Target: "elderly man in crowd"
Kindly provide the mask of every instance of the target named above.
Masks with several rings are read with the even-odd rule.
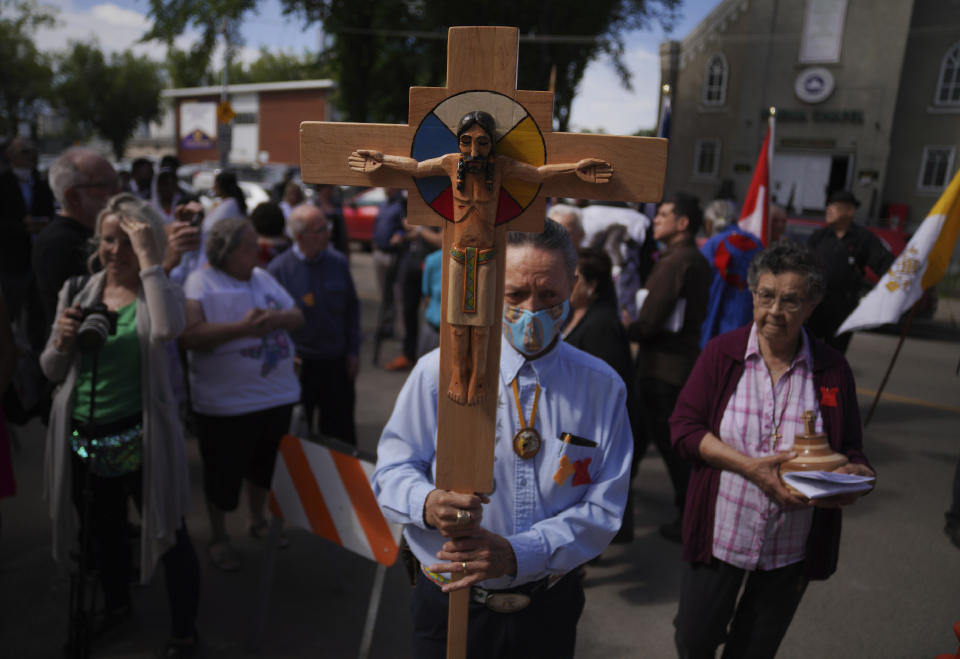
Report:
[[[267,269],[287,290],[303,313],[306,321],[302,328],[292,333],[297,355],[301,362],[300,375],[302,398],[310,429],[314,430],[314,411],[318,409],[320,417],[319,430],[325,435],[356,445],[356,434],[354,418],[355,396],[355,381],[359,366],[360,329],[359,324],[359,303],[346,258],[337,251],[328,249],[330,238],[330,223],[320,208],[307,204],[302,204],[292,209],[287,223],[295,241],[293,248],[282,253],[271,261]]]
[[[412,599],[414,657],[445,657],[448,592],[471,587],[468,648],[469,657],[572,657],[584,596],[578,567],[601,553],[619,528],[628,489],[632,444],[624,383],[610,366],[560,340],[560,329],[568,313],[577,257],[568,236],[558,224],[548,219],[543,234],[509,233],[505,257],[504,327],[500,360],[493,493],[461,494],[434,488],[440,352],[430,352],[418,361],[402,390],[380,440],[373,483],[378,502],[390,520],[406,525],[405,536],[419,567]],[[529,451],[514,439],[521,430],[540,434],[543,449]],[[449,581],[452,572],[460,573],[457,581]]]
[[[112,195],[119,191],[119,180],[116,172],[109,162],[97,152],[87,148],[73,147],[62,153],[50,167],[49,180],[54,195],[60,207],[60,211],[34,241],[32,260],[39,296],[47,327],[51,325],[55,317],[57,295],[65,281],[70,277],[87,273],[87,259],[89,255],[89,243],[97,216]]]
[[[581,219],[582,215],[580,208],[567,204],[558,203],[551,206],[547,214],[548,218],[560,224],[567,232],[570,237],[574,247],[581,248],[585,235]]]

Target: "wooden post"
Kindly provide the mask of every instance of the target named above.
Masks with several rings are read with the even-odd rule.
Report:
[[[494,312],[487,336],[484,388],[489,393],[480,404],[460,404],[444,394],[454,369],[453,339],[447,317],[452,293],[448,284],[450,258],[444,259],[441,324],[436,487],[462,493],[491,492],[493,468],[506,238],[506,231],[543,231],[546,196],[564,196],[615,201],[659,201],[662,195],[667,145],[666,139],[552,133],[553,93],[516,90],[518,30],[507,27],[456,27],[449,30],[446,86],[442,88],[413,87],[410,92],[409,117],[407,125],[307,122],[301,123],[301,169],[304,182],[408,188],[408,220],[412,224],[443,226],[443,251],[449,255],[454,245],[454,191],[449,175],[417,179],[395,166],[381,166],[372,171],[351,170],[346,163],[355,150],[369,150],[422,162],[458,151],[456,124],[467,112],[484,111],[496,119],[495,154],[535,167],[580,161],[587,156],[612,164],[614,175],[602,185],[579,178],[570,170],[537,184],[505,177],[499,190],[493,243],[496,286],[481,295],[494,295]],[[448,659],[465,658],[469,591],[463,590],[451,594],[448,624]]]

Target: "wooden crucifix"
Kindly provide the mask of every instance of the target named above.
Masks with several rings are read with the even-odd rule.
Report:
[[[441,319],[436,488],[466,493],[492,492],[506,231],[543,231],[547,195],[615,201],[658,201],[662,195],[667,143],[665,139],[552,133],[553,92],[516,90],[518,30],[506,27],[454,27],[449,30],[446,88],[411,87],[408,125],[307,122],[301,123],[301,169],[304,182],[408,188],[407,220],[412,224],[443,226],[443,285]],[[465,657],[468,590],[451,593],[448,629],[448,658]]]

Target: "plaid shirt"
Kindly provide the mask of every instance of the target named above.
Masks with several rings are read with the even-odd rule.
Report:
[[[722,441],[741,453],[751,457],[769,456],[792,447],[794,435],[803,431],[802,412],[810,410],[817,412],[816,431],[823,432],[815,390],[809,341],[805,330],[801,332],[803,345],[786,372],[774,386],[759,351],[755,324],[748,339],[743,374],[721,420],[720,431]],[[715,512],[712,556],[729,564],[749,570],[771,570],[802,561],[805,555],[805,546],[814,511],[809,508],[783,509],[757,486],[741,476],[729,471],[722,471]],[[776,420],[780,420],[779,432],[783,435],[778,441],[773,438]]]

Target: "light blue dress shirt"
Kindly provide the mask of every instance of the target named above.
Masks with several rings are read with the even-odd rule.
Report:
[[[627,414],[625,384],[608,364],[560,341],[548,354],[529,362],[507,342],[502,340],[494,469],[495,491],[484,508],[482,527],[509,540],[517,559],[517,574],[480,582],[487,589],[510,588],[551,575],[563,575],[600,554],[619,529],[628,491],[633,442]],[[426,566],[437,563],[436,555],[446,539],[423,522],[425,497],[434,489],[439,361],[438,349],[420,358],[402,389],[380,440],[373,485],[379,504],[390,521],[407,525],[404,534],[417,559]],[[513,451],[513,436],[521,427],[511,385],[516,376],[525,419],[529,421],[537,383],[542,387],[535,426],[542,438],[541,450],[532,459],[521,459]],[[554,479],[564,456],[581,467],[580,478],[569,472],[559,485]],[[575,445],[558,439],[565,432],[596,443],[596,447]]]

